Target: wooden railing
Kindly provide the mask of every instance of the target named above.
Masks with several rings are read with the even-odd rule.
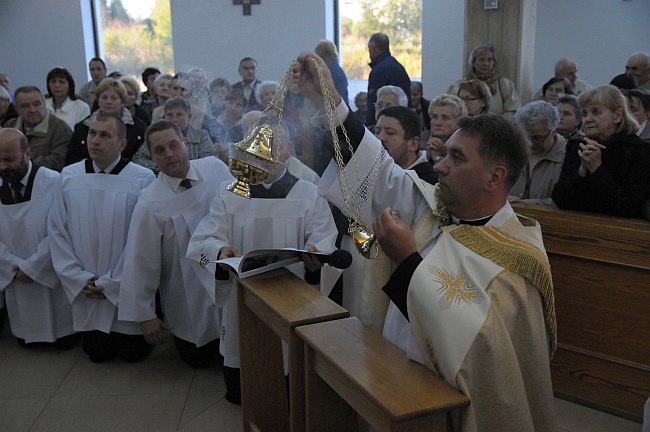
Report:
[[[546,207],[519,204],[514,206],[516,212],[534,218],[540,223],[552,271],[555,293],[558,330],[558,349],[551,363],[554,390],[557,396],[637,421],[642,420],[644,403],[650,395],[650,222],[559,210]]]

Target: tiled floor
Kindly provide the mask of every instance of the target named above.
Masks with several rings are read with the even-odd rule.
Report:
[[[117,360],[104,364],[92,364],[79,348],[61,352],[44,349],[27,350],[19,346],[9,332],[7,322],[0,335],[0,432],[126,432],[167,431],[200,432],[204,431],[225,432],[242,430],[241,409],[227,402],[223,397],[225,393],[221,369],[217,366],[204,370],[193,370],[179,359],[172,343],[156,348],[145,361],[131,365]],[[640,432],[641,425],[561,400],[555,400],[563,431],[578,432]]]

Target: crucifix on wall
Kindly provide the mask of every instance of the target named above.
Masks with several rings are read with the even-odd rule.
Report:
[[[256,5],[260,4],[261,0],[233,0],[233,5],[242,5],[243,7],[243,15],[251,15],[251,5],[255,4]]]

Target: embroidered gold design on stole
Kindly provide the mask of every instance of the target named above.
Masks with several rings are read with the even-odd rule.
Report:
[[[442,310],[448,310],[453,304],[470,303],[480,303],[486,300],[485,296],[467,277],[465,273],[461,270],[456,274],[432,265],[427,267],[429,271],[434,277],[434,281],[441,285],[436,289],[441,296],[439,302]]]
[[[557,348],[557,329],[554,296],[550,265],[545,255],[534,245],[513,236],[504,229],[489,226],[477,227],[466,225],[446,229],[454,239],[472,251],[515,273],[529,280],[539,291],[541,295],[544,309],[544,316],[551,338],[551,357]]]

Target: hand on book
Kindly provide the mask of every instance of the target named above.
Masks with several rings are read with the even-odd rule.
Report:
[[[306,269],[311,272],[314,272],[321,268],[323,264],[314,256],[309,254],[301,253],[301,258],[303,262]],[[319,252],[312,244],[305,249],[309,252]]]
[[[241,256],[241,253],[236,246],[232,245],[228,245],[221,248],[219,252],[218,258],[219,260],[232,257],[237,257]],[[219,264],[219,266],[222,270],[226,271],[230,270],[228,266]]]

